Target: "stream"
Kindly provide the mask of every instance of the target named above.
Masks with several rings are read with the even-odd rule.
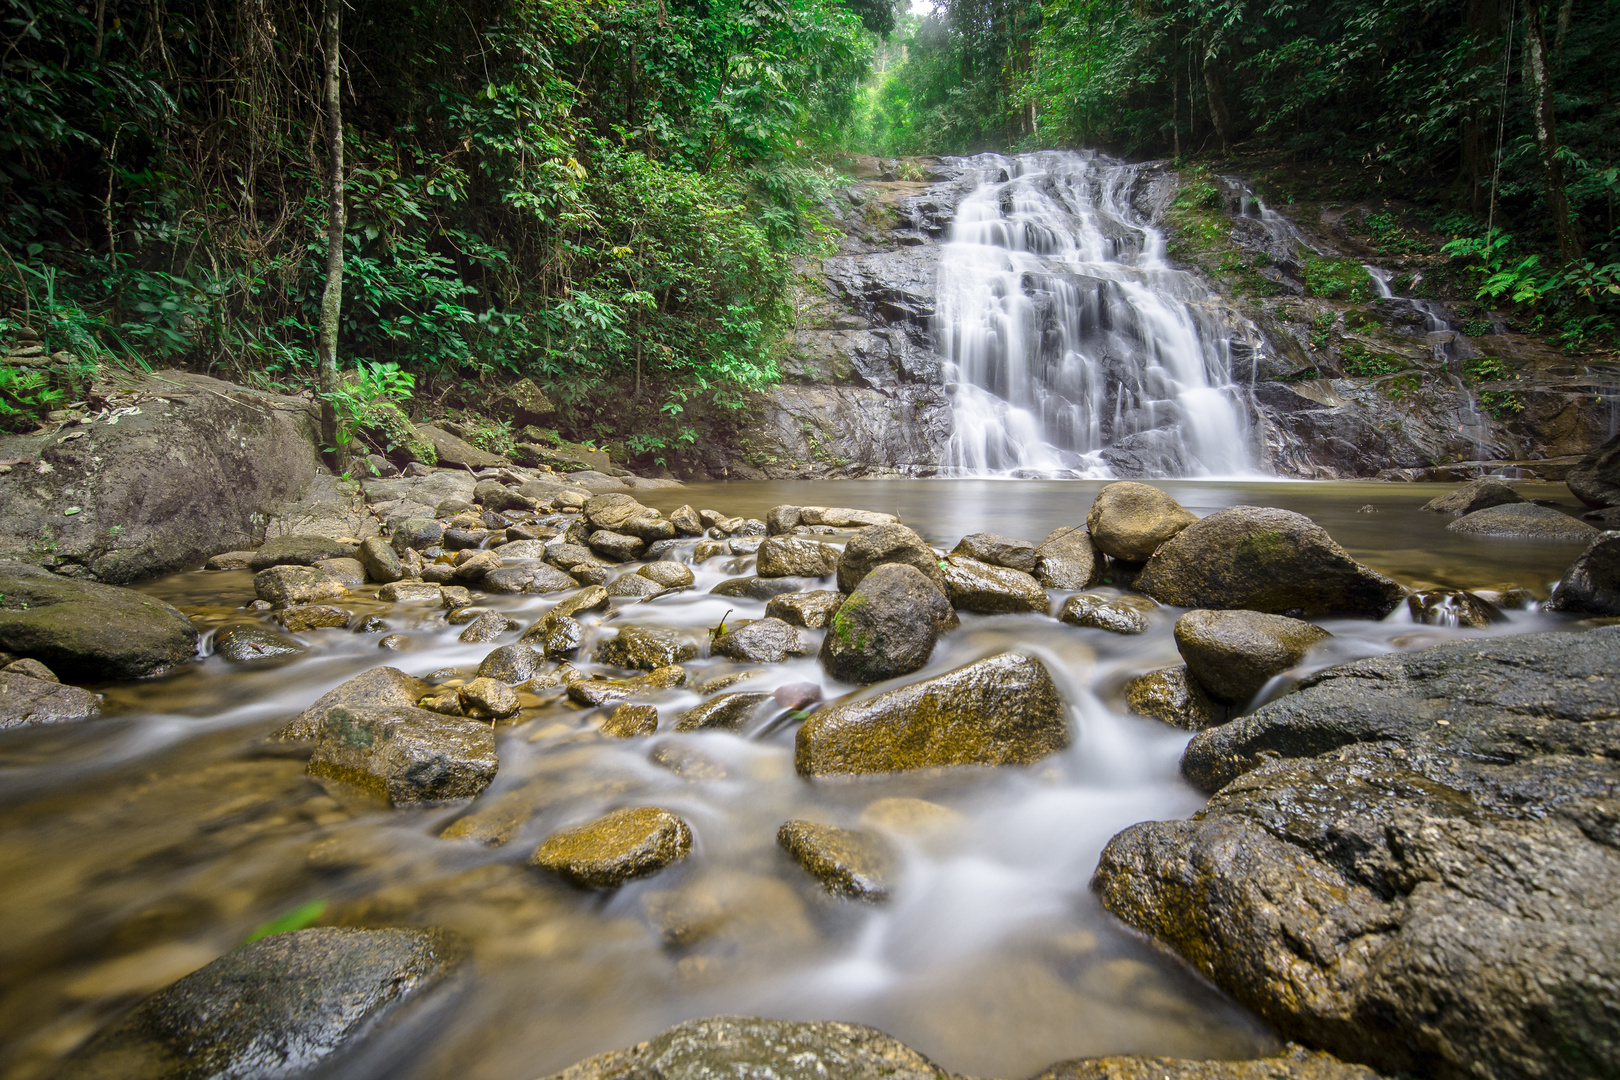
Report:
[[[1069,749],[1030,768],[971,769],[808,783],[793,772],[793,729],[670,735],[673,718],[700,698],[690,686],[658,694],[661,734],[617,741],[597,732],[602,712],[572,707],[558,691],[522,692],[522,716],[497,728],[500,773],[473,805],[389,811],[325,789],[304,774],[304,758],[267,748],[261,738],[337,684],[381,663],[439,682],[465,679],[496,644],[464,645],[436,606],[381,602],[370,584],[343,602],[407,639],[400,652],[379,650],[379,634],[330,629],[302,634],[308,653],[282,666],[242,666],[211,655],[156,680],[106,685],[102,720],[0,733],[0,1077],[33,1078],[131,1004],[288,914],[320,924],[445,926],[469,943],[476,967],[448,1011],[419,1020],[405,1077],[528,1080],[648,1037],[682,1019],[725,1013],[858,1021],[882,1028],[955,1072],[1012,1080],[1064,1058],[1124,1052],[1213,1059],[1259,1056],[1279,1045],[1269,1029],[1187,968],[1106,916],[1087,888],[1100,848],[1127,824],[1196,813],[1204,799],[1177,775],[1188,733],[1120,711],[1116,692],[1128,677],[1179,662],[1170,630],[1178,610],[1159,608],[1146,634],[1125,638],[1035,615],[964,616],[925,669],[881,688],[931,677],[989,654],[1016,648],[1044,659],[1067,702],[1075,736]],[[1199,516],[1235,504],[1278,506],[1310,515],[1356,557],[1412,587],[1526,588],[1542,599],[1582,546],[1459,535],[1418,506],[1448,488],[1435,485],[1172,480],[1158,483]],[[1055,527],[1081,523],[1100,481],[960,479],[706,484],[636,495],[667,513],[683,502],[755,518],[777,503],[846,506],[892,513],[940,548],[981,529],[1037,542]],[[611,893],[584,892],[525,866],[526,857],[551,831],[630,804],[666,807],[692,824],[692,857]],[[790,817],[890,831],[896,828],[905,868],[890,904],[873,907],[831,897],[775,846],[776,828]],[[749,557],[720,556],[695,567],[696,588],[590,615],[578,665],[589,672],[593,639],[628,624],[701,628],[763,614],[764,603],[707,594],[721,579],[751,572]],[[1301,670],[1468,635],[1574,628],[1574,618],[1519,609],[1485,632],[1413,624],[1404,607],[1383,622],[1323,620],[1336,637]],[[140,586],[181,608],[206,630],[257,620],[249,571],[192,571]],[[812,655],[766,668],[707,657],[687,664],[693,683],[756,669],[740,690],[817,681],[829,700],[867,691],[829,681]],[[559,598],[518,594],[479,601],[529,626]],[[480,813],[497,845],[438,835],[468,813]],[[1521,483],[1524,496],[1569,500],[1562,486]]]

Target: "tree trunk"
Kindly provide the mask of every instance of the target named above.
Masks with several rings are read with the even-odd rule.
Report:
[[[340,0],[326,0],[323,29],[324,74],[323,91],[329,159],[327,253],[327,275],[320,306],[317,345],[318,376],[321,395],[321,436],[323,444],[334,456],[333,467],[340,471],[345,467],[346,447],[338,444],[337,421],[334,399],[338,389],[337,336],[341,308],[346,214],[344,199],[343,139],[340,92]]]
[[[1207,52],[1204,58],[1204,77],[1211,120],[1219,141],[1223,153],[1228,153],[1231,145],[1231,134],[1230,121],[1223,95],[1219,59]]]
[[[1531,84],[1535,137],[1543,162],[1546,203],[1557,238],[1560,256],[1567,264],[1583,255],[1583,246],[1571,212],[1558,158],[1558,144],[1553,91],[1544,29],[1545,9],[1541,0],[1531,0],[1526,6],[1527,38],[1527,76]]]
[[[1461,135],[1461,157],[1456,185],[1457,194],[1476,213],[1485,209],[1489,195],[1494,156],[1494,106],[1476,101],[1463,119]],[[1501,0],[1469,0],[1465,17],[1465,29],[1475,40],[1471,61],[1478,67],[1492,66],[1492,43],[1501,36],[1503,16]]]

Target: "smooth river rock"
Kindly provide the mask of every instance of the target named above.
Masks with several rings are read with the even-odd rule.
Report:
[[[1192,676],[1216,699],[1237,706],[1249,701],[1272,677],[1300,663],[1312,647],[1333,636],[1327,631],[1301,620],[1260,612],[1195,610],[1182,615],[1174,625],[1174,638]]]
[[[993,533],[982,532],[964,536],[950,553],[993,565],[1033,574],[1036,566],[1036,546],[1028,541],[1015,539]]]
[[[1125,562],[1141,562],[1150,558],[1161,545],[1198,520],[1172,497],[1158,488],[1129,480],[1106,484],[1097,494],[1088,512],[1086,524],[1092,540],[1103,553]]]
[[[763,663],[777,663],[808,651],[808,644],[797,628],[782,620],[769,617],[738,625],[713,640],[711,654],[744,662]]]
[[[1062,527],[1053,531],[1037,546],[1034,576],[1045,588],[1061,590],[1090,589],[1100,582],[1104,558],[1092,540],[1086,526]]]
[[[1586,523],[1552,508],[1529,502],[1521,502],[1491,507],[1470,513],[1448,524],[1447,531],[1491,537],[1577,542],[1588,542],[1599,532]]]
[[[1230,717],[1230,708],[1214,699],[1189,673],[1186,664],[1149,672],[1132,679],[1123,687],[1127,708],[1132,713],[1153,718],[1183,729],[1197,731],[1227,722]]]
[[[1620,531],[1600,534],[1573,564],[1554,589],[1546,606],[1548,610],[1604,616],[1620,616]]]
[[[586,824],[552,833],[530,856],[530,865],[553,872],[580,886],[603,889],[614,888],[631,879],[653,874],[689,853],[693,836],[687,822],[665,810],[649,807],[619,809]]]
[[[682,714],[674,726],[674,731],[683,732],[703,730],[742,732],[763,703],[772,698],[771,694],[763,692],[733,692],[718,695],[702,702]]]
[[[19,670],[26,661],[8,666],[6,670],[0,672],[0,729],[11,729],[37,725],[69,722],[87,719],[99,713],[100,700],[97,695],[77,687],[62,684],[53,679],[33,677]]]
[[[308,767],[310,775],[340,783],[393,806],[471,799],[484,790],[494,778],[499,764],[491,725],[418,708],[365,709],[336,705],[325,709],[315,726],[315,744]],[[494,680],[482,680],[503,688],[508,695],[513,691]]]
[[[882,773],[963,765],[1026,765],[1068,746],[1069,726],[1063,703],[1048,672],[1038,659],[1006,652],[938,676],[862,700],[825,707],[811,714],[796,734],[796,770],[806,777],[858,773]]]
[[[888,564],[902,564],[914,567],[943,589],[944,581],[937,554],[916,532],[898,523],[875,525],[862,529],[846,545],[837,563],[837,586],[840,592],[852,593],[864,577],[878,566]]]
[[[805,538],[786,536],[771,536],[761,542],[757,550],[756,568],[758,576],[765,578],[776,578],[789,576],[810,577],[823,577],[834,573],[838,567],[840,552],[829,545]]]
[[[870,902],[886,901],[891,894],[899,863],[898,857],[887,841],[875,835],[803,820],[789,820],[777,831],[777,843],[807,872],[821,881],[827,891],[840,896]]]
[[[772,597],[767,604],[765,616],[781,620],[795,626],[811,629],[820,629],[825,627],[846,598],[843,594],[833,590],[811,590],[813,591],[782,594]]]
[[[1524,502],[1525,500],[1504,481],[1493,477],[1486,477],[1471,482],[1444,495],[1436,497],[1420,508],[1425,511],[1461,516],[1490,507]]]
[[[0,563],[0,650],[42,661],[63,680],[82,682],[139,678],[161,672],[195,656],[199,634],[185,614],[156,598],[130,589],[61,577],[24,563]]]
[[[1084,628],[1100,629],[1112,633],[1124,635],[1136,635],[1146,632],[1150,625],[1147,613],[1158,607],[1154,602],[1144,597],[1131,595],[1111,596],[1102,594],[1082,593],[1069,598],[1059,614],[1059,621]]]
[[[1620,900],[1620,626],[1587,631],[1473,639],[1345,664],[1313,675],[1294,693],[1192,739],[1182,766],[1187,778],[1215,795],[1195,820],[1141,823],[1114,837],[1101,857],[1093,884],[1107,910],[1168,945],[1284,1035],[1389,1073],[1453,1080],[1545,1080],[1620,1074]]]
[[[66,1080],[275,1080],[329,1074],[349,1052],[383,1033],[393,1017],[448,982],[462,961],[462,951],[439,931],[409,928],[357,929],[327,927],[274,934],[238,948],[159,992],[69,1057],[56,1076]]]
[[[883,564],[867,574],[831,618],[818,657],[830,676],[847,682],[872,683],[914,672],[927,664],[941,633],[958,625],[959,620],[947,597],[932,580],[908,564]]]
[[[690,637],[680,631],[658,627],[624,626],[615,637],[604,639],[597,644],[594,655],[597,662],[623,668],[650,671],[696,658],[698,654],[698,646]]]
[[[1115,1056],[1058,1062],[1043,1071],[1031,1080],[1381,1080],[1379,1074],[1366,1067],[1341,1061],[1328,1054],[1291,1044],[1275,1055],[1252,1060],[1195,1060],[1137,1056]]]
[[[1324,531],[1302,515],[1279,509],[1241,506],[1217,511],[1182,530],[1162,546],[1137,577],[1133,587],[1163,604],[1185,608],[1240,609],[1295,614],[1308,618],[1337,615],[1383,618],[1405,598],[1405,587],[1357,562]]]
[[[942,568],[947,596],[954,607],[960,610],[984,614],[1011,613],[1049,614],[1050,601],[1044,589],[1033,576],[1022,571],[995,565],[954,554],[947,557]]]

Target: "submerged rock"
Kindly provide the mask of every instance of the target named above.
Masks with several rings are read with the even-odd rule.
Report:
[[[1471,482],[1444,495],[1436,497],[1420,508],[1425,511],[1459,516],[1496,506],[1526,501],[1504,481],[1491,477],[1485,477]]]
[[[1476,511],[1451,522],[1447,527],[1448,531],[1494,537],[1588,542],[1599,533],[1592,526],[1552,508],[1529,502],[1520,502]]]
[[[943,1080],[949,1075],[927,1058],[875,1028],[839,1022],[798,1022],[741,1017],[719,1017],[685,1022],[631,1048],[598,1055],[546,1080],[709,1080],[720,1077],[736,1077],[742,1080]]]
[[[1034,577],[1021,571],[993,565],[959,555],[950,555],[942,568],[947,596],[954,607],[960,610],[985,614],[1010,613],[1049,613],[1050,601],[1044,589]]]
[[[640,694],[677,687],[685,684],[687,677],[686,670],[678,665],[670,665],[634,678],[618,680],[578,678],[568,684],[567,696],[570,701],[582,707],[596,707],[625,699]]]
[[[678,631],[655,627],[627,626],[621,629],[617,636],[600,641],[595,648],[595,658],[598,662],[617,667],[650,671],[696,658],[698,654],[697,645],[686,635]]]
[[[440,931],[407,928],[365,930],[328,927],[274,934],[245,945],[181,979],[136,1007],[132,1013],[70,1056],[56,1076],[73,1080],[142,1080],[201,1077],[238,1080],[312,1076],[385,1029],[396,1013],[424,998],[456,971],[463,953]]]
[[[1546,606],[1547,610],[1583,613],[1602,616],[1620,616],[1620,532],[1606,532],[1595,539],[1569,569],[1555,588]]]
[[[823,577],[834,573],[838,568],[839,552],[829,545],[803,538],[787,536],[771,536],[761,542],[757,550],[757,574],[763,578],[775,578],[791,576],[806,577]]]
[[[956,626],[959,620],[943,592],[930,579],[908,564],[884,564],[863,577],[856,589],[832,616],[818,656],[830,676],[848,682],[871,683],[916,671],[928,663],[940,633]]]
[[[784,621],[792,625],[812,629],[820,629],[825,627],[846,598],[843,594],[833,590],[813,590],[815,591],[782,594],[771,598],[766,607],[766,616]]]
[[[1230,708],[1213,699],[1191,676],[1185,664],[1146,673],[1129,681],[1124,688],[1127,709],[1132,713],[1153,718],[1183,729],[1197,731],[1227,722],[1230,717]]]
[[[1086,526],[1096,547],[1109,556],[1127,562],[1141,562],[1151,557],[1161,545],[1198,520],[1172,497],[1158,488],[1130,481],[1121,481],[1105,485],[1097,494],[1087,515]]]
[[[891,846],[879,837],[856,831],[800,820],[790,820],[779,828],[776,841],[800,866],[823,883],[828,891],[837,895],[869,902],[880,902],[890,898],[899,862]]]
[[[786,622],[775,618],[768,617],[742,624],[715,638],[711,646],[711,654],[744,662],[765,663],[778,663],[807,651],[808,646],[797,629]]]
[[[1216,699],[1238,706],[1250,700],[1272,677],[1300,663],[1311,648],[1333,636],[1325,630],[1300,620],[1260,612],[1195,610],[1182,615],[1174,625],[1174,638],[1193,678]]]
[[[1035,545],[1027,541],[1014,539],[993,533],[982,532],[964,536],[949,554],[975,560],[979,562],[1015,570],[1028,574],[1035,573],[1037,555]]]
[[[198,634],[188,617],[157,598],[133,590],[66,578],[20,563],[0,563],[0,650],[37,659],[68,681],[92,681],[139,678],[161,672],[196,655]]]
[[[1046,588],[1061,590],[1089,589],[1100,583],[1104,558],[1095,545],[1086,526],[1060,528],[1052,532],[1037,546],[1034,576]]]
[[[1083,593],[1069,598],[1058,616],[1061,622],[1085,628],[1095,628],[1122,635],[1135,635],[1143,633],[1150,627],[1147,613],[1158,606],[1144,597],[1130,596],[1111,597],[1106,595]]]
[[[530,855],[529,864],[555,873],[580,886],[604,889],[615,888],[628,880],[653,874],[689,853],[693,837],[687,823],[668,811],[651,807],[619,809],[591,822],[552,834]]]
[[[1135,579],[1134,588],[1164,604],[1185,608],[1246,609],[1267,612],[1297,612],[1308,618],[1337,615],[1383,618],[1404,599],[1407,589],[1356,561],[1321,528],[1302,515],[1279,509],[1239,506],[1218,511],[1188,526],[1164,544]]]
[[[601,727],[602,734],[614,738],[624,739],[655,734],[658,727],[658,709],[654,706],[625,703],[617,706]]]
[[[900,524],[879,524],[862,529],[846,545],[837,563],[837,585],[840,592],[852,593],[865,576],[882,564],[899,564],[913,566],[937,586],[944,589],[944,579],[937,556],[916,532]]]
[[[100,697],[78,687],[63,685],[55,680],[30,676],[18,670],[22,664],[10,664],[0,675],[0,729],[11,729],[37,725],[69,722],[87,719],[99,713]]]
[[[1069,745],[1068,718],[1055,686],[1040,660],[1005,652],[936,677],[863,700],[829,706],[812,713],[797,733],[795,763],[799,774],[810,777],[849,773],[882,773],[947,766],[1029,764]]]

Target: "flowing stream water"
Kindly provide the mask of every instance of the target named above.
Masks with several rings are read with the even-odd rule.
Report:
[[[1202,283],[1165,262],[1165,239],[1132,204],[1141,168],[1092,153],[1050,151],[1009,157],[985,154],[969,160],[978,175],[977,188],[960,202],[941,261],[935,334],[953,389],[953,433],[943,462],[949,474],[1108,477],[1122,458],[1135,476],[1236,476],[1255,472],[1240,389],[1232,383],[1229,359],[1230,333]]]
[[[383,662],[443,684],[465,679],[494,644],[465,645],[435,606],[382,603],[369,585],[344,603],[408,639],[403,651],[379,651],[378,635],[331,628],[303,635],[310,651],[284,666],[238,666],[211,655],[161,678],[106,686],[106,717],[85,723],[0,733],[0,1075],[33,1078],[136,1000],[241,943],[255,927],[292,912],[318,910],[320,923],[443,925],[469,942],[476,970],[451,1009],[408,1031],[420,1045],[395,1078],[527,1080],[639,1040],[685,1018],[724,1013],[867,1022],[893,1033],[954,1071],[1012,1080],[1065,1057],[1128,1052],[1207,1058],[1256,1056],[1277,1045],[1273,1034],[1236,1004],[1104,914],[1087,888],[1101,846],[1129,823],[1192,814],[1204,799],[1178,777],[1178,760],[1189,733],[1119,711],[1117,689],[1130,676],[1176,662],[1172,608],[1154,612],[1147,634],[1124,638],[1035,615],[970,616],[911,682],[1009,648],[1044,659],[1068,703],[1073,745],[1035,766],[808,783],[793,772],[793,728],[673,735],[672,720],[700,697],[690,687],[658,694],[661,734],[627,741],[603,737],[598,712],[573,708],[551,691],[524,693],[521,719],[498,727],[499,776],[473,805],[391,811],[324,788],[305,775],[303,759],[264,747],[262,737],[338,683]],[[1176,481],[1164,487],[1199,515],[1236,503],[1282,506],[1310,514],[1358,557],[1412,585],[1547,589],[1580,547],[1449,534],[1446,518],[1416,510],[1440,486]],[[648,494],[666,512],[682,502],[755,517],[777,503],[845,505],[896,513],[940,547],[982,528],[1037,541],[1054,527],[1082,522],[1097,482],[895,481],[708,485]],[[610,894],[576,890],[525,866],[525,858],[549,832],[624,805],[661,805],[690,821],[696,838],[690,858]],[[876,907],[831,898],[775,846],[776,828],[790,817],[888,831],[905,855],[892,903]],[[697,588],[588,617],[583,669],[594,641],[630,623],[685,628],[697,639],[721,620],[760,617],[764,604],[707,594],[723,577],[750,572],[748,556],[722,556],[695,566]],[[1487,632],[1414,625],[1404,608],[1385,622],[1326,620],[1336,637],[1306,667],[1468,635],[1574,627],[1570,618],[1521,609]],[[258,620],[249,572],[192,572],[146,584],[209,629]],[[812,657],[759,669],[739,690],[814,680],[830,698],[874,692],[829,681]],[[505,819],[500,845],[441,838],[441,830],[471,812]],[[496,595],[482,602],[530,625],[558,598]],[[895,831],[897,797],[937,803],[932,829]],[[706,656],[688,665],[695,683],[753,667]],[[1558,496],[1552,485],[1521,484],[1526,495]]]

